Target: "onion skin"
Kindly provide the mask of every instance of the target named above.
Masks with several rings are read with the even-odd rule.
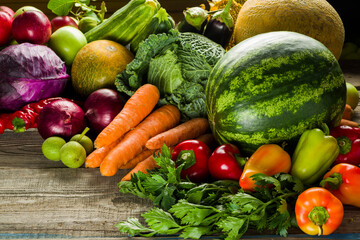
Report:
[[[70,139],[73,135],[77,134],[83,131],[86,126],[85,114],[81,107],[75,103],[69,100],[61,99],[49,103],[45,105],[39,114],[37,126],[38,127],[38,131],[42,138],[45,139],[51,136],[58,136],[63,138],[66,140]]]
[[[89,95],[85,101],[84,105],[85,117],[91,130],[97,133],[99,133],[113,120],[116,115],[120,112],[124,105],[124,100],[120,96],[118,92],[112,89],[104,88],[95,91]]]

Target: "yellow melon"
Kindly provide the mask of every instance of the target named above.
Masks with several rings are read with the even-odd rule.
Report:
[[[324,44],[334,55],[338,60],[344,43],[345,33],[344,26],[340,17],[334,8],[325,0],[247,0],[242,7],[238,15],[234,29],[235,43],[238,43],[248,38],[256,35],[262,33],[274,31],[291,31],[301,33],[316,39]]]
[[[127,48],[120,44],[109,40],[98,40],[89,43],[82,48],[77,54],[74,60],[71,71],[71,79],[74,90],[83,97],[87,96],[97,89],[104,88],[115,88],[115,79],[117,75],[126,68],[127,64],[131,62],[134,58],[134,56]]]

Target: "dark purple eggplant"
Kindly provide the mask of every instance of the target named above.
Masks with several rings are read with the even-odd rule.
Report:
[[[224,9],[218,11],[213,14],[210,19],[205,28],[205,30],[203,35],[207,37],[217,43],[221,45],[225,48],[228,44],[232,35],[234,27],[234,21],[230,13],[230,11],[232,0],[229,0]]]
[[[184,18],[177,24],[176,29],[180,32],[193,32],[197,33],[202,34],[206,25],[208,21],[208,11],[200,7],[190,7],[192,8],[188,8],[182,13],[184,14]]]

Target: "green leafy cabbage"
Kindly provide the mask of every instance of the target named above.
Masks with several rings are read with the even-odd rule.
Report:
[[[142,85],[146,83],[151,83],[159,88],[161,98],[159,102],[160,105],[169,104],[177,106],[181,112],[183,120],[199,117],[206,117],[205,92],[206,83],[210,72],[212,68],[223,55],[225,51],[222,47],[203,36],[195,33],[180,33],[176,30],[172,30],[168,33],[154,34],[149,36],[145,41],[140,44],[134,60],[128,64],[127,68],[119,74],[116,78],[115,84],[119,92],[123,92],[130,96]]]

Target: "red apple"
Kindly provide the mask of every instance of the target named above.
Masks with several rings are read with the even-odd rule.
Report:
[[[42,12],[41,10],[35,7],[31,6],[24,6],[22,7],[15,11],[15,12],[13,16],[13,18],[15,18],[19,15],[25,12],[26,11],[34,10]]]
[[[26,11],[14,18],[12,28],[12,34],[15,40],[19,43],[25,42],[29,42],[35,44],[44,44],[48,42],[52,33],[51,28],[51,24],[49,20],[45,14],[39,11],[34,10]]]
[[[77,24],[71,17],[67,16],[57,16],[50,21],[51,23],[52,32],[54,33],[56,30],[64,26],[71,26],[77,28],[78,28],[78,26]]]
[[[12,18],[14,15],[14,11],[10,8],[6,6],[0,6],[0,12],[7,12]]]
[[[3,46],[9,43],[11,39],[11,35],[12,25],[13,20],[12,16],[8,13],[4,11],[0,11],[0,46]]]

